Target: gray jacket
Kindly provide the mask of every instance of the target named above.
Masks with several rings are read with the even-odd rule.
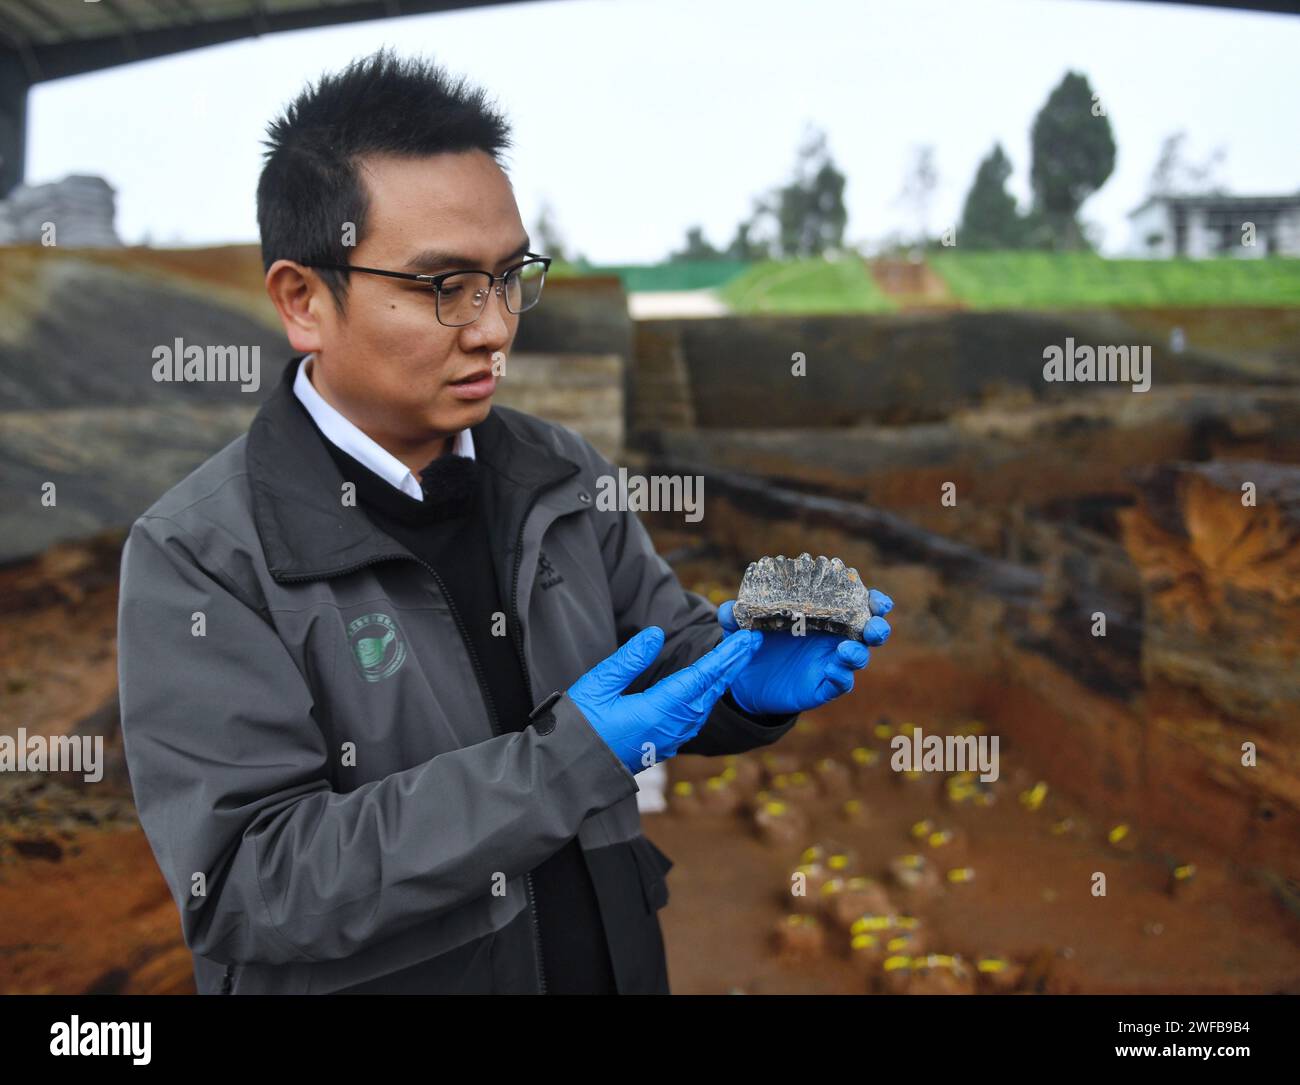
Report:
[[[342,501],[342,476],[291,389],[296,357],[246,433],[177,484],[134,523],[124,550],[119,617],[119,670],[124,744],[140,819],[179,910],[200,993],[311,993],[385,991],[537,993],[545,990],[529,872],[576,835],[592,876],[620,993],[668,992],[658,909],[666,903],[669,859],[641,833],[635,780],[566,694],[521,732],[501,728],[481,690],[489,684],[432,569]],[[496,405],[472,434],[484,470],[492,559],[509,596],[508,629],[524,657],[532,704],[566,687],[642,628],[658,624],[667,637],[656,663],[628,689],[634,693],[700,657],[723,638],[712,603],[682,587],[634,512],[596,509],[597,478],[618,471],[576,431]],[[683,752],[717,756],[775,742],[798,717],[750,718],[724,698]],[[537,586],[541,550],[548,561],[549,591]]]

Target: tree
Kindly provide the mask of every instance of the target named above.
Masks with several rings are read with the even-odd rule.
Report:
[[[1115,165],[1116,147],[1110,122],[1099,96],[1094,94],[1085,75],[1068,71],[1037,115],[1031,131],[1032,160],[1031,177],[1035,210],[1047,233],[1047,242],[1051,248],[1079,249],[1088,247],[1077,216],[1081,206],[1109,177]]]
[[[683,249],[669,255],[669,261],[673,263],[715,260],[723,258],[723,254],[716,249],[704,238],[702,228],[698,225],[688,228],[686,243]]]
[[[771,259],[772,255],[770,242],[764,239],[755,237],[755,230],[759,228],[759,224],[766,211],[765,207],[760,203],[750,218],[738,224],[735,236],[725,252],[726,259],[754,262]]]
[[[1224,148],[1219,146],[1204,162],[1197,164],[1188,160],[1184,148],[1187,133],[1179,131],[1165,136],[1148,184],[1148,196],[1200,194],[1222,194],[1226,189],[1218,175],[1226,155]]]
[[[1016,249],[1025,247],[1028,240],[1027,223],[1018,211],[1015,198],[1005,188],[1013,167],[998,142],[980,163],[965,202],[957,240],[963,249],[976,250]]]
[[[536,244],[541,247],[535,250],[551,257],[558,262],[568,261],[565,244],[554,221],[554,211],[548,200],[543,200],[539,211],[535,230]]]
[[[809,128],[798,152],[795,175],[789,184],[779,188],[770,202],[776,216],[778,253],[785,258],[816,256],[842,248],[847,216],[843,198],[846,178],[835,166],[828,151],[825,133]]]
[[[724,250],[715,249],[703,236],[699,226],[689,229],[685,248],[668,256],[671,262],[722,259],[753,261],[781,258],[817,256],[842,249],[847,216],[843,198],[846,178],[835,166],[827,148],[825,134],[810,128],[798,152],[794,175],[789,183],[770,190],[754,200],[750,215],[738,224],[733,238]]]
[[[927,144],[913,148],[912,157],[906,172],[899,200],[912,208],[918,230],[916,237],[917,244],[923,245],[929,240],[929,210],[934,191],[938,183],[937,169],[934,162],[934,148]]]

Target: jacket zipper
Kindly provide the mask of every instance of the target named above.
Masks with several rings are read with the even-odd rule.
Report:
[[[494,734],[501,735],[497,714],[484,679],[480,663],[471,640],[467,635],[454,601],[436,570],[422,559],[412,553],[387,555],[367,560],[346,568],[332,571],[325,576],[344,575],[387,560],[414,560],[427,569],[434,578],[447,601],[471,660]],[[524,680],[529,703],[533,703],[531,680],[524,657],[522,642],[518,630],[517,603],[518,579],[522,557],[522,543],[528,517],[538,497],[535,491],[525,509],[516,542],[510,601],[512,638]],[[547,994],[547,988],[534,886],[531,872],[525,872],[525,879],[533,938],[534,954],[539,983],[539,994]],[[284,581],[297,581],[318,579],[319,575],[280,577]]]
[[[228,995],[232,994],[234,964],[229,964],[222,979],[221,994]]]
[[[534,704],[531,680],[524,655],[517,605],[518,581],[522,555],[522,542],[528,517],[539,495],[534,491],[522,517],[515,548],[515,557],[512,579],[510,604],[511,631],[525,684],[529,705]],[[530,902],[534,939],[535,960],[539,979],[540,994],[545,995],[547,991],[546,978],[541,948],[541,941],[531,872],[527,872],[525,876]]]

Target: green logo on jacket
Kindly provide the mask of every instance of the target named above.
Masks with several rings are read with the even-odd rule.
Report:
[[[347,627],[348,640],[363,676],[367,681],[376,682],[389,677],[400,668],[407,655],[406,645],[393,619],[388,615],[376,613],[366,615],[353,620]]]

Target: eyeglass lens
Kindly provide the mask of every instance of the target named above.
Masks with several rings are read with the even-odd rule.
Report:
[[[439,320],[450,326],[459,326],[473,322],[481,312],[491,292],[491,277],[485,272],[462,272],[443,279],[437,302]],[[508,275],[505,281],[505,299],[508,310],[513,313],[522,313],[538,302],[545,277],[545,264],[540,261],[530,261]]]

